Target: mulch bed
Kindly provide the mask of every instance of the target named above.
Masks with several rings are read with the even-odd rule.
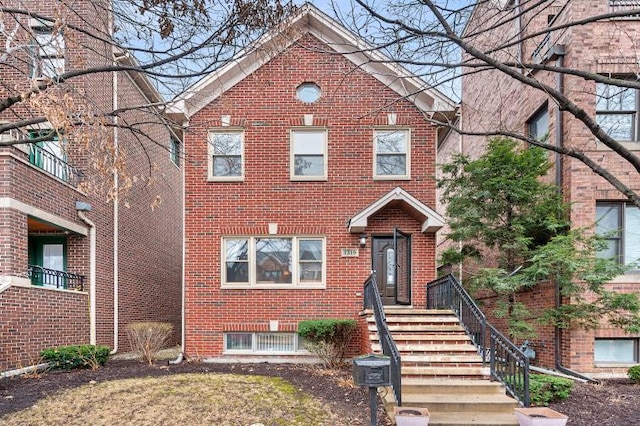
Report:
[[[68,372],[51,371],[44,374],[0,379],[0,420],[3,415],[30,407],[42,398],[64,390],[84,385],[92,381],[98,382],[128,378],[143,377],[154,377],[185,373],[225,373],[259,375],[283,378],[304,392],[315,397],[326,404],[336,413],[345,413],[345,418],[360,418],[362,422],[351,422],[355,425],[370,425],[368,388],[353,387],[351,379],[351,369],[335,370],[326,370],[313,365],[275,364],[262,363],[256,364],[218,364],[195,362],[184,362],[178,365],[167,365],[166,361],[152,366],[135,360],[110,360],[106,365],[95,371],[87,370],[76,370]],[[391,424],[380,402],[378,408],[378,426],[387,426]]]
[[[50,372],[40,375],[0,379],[0,416],[32,406],[40,399],[67,389],[87,384],[91,381],[100,381],[139,377],[154,377],[174,374],[204,372],[260,375],[280,377],[288,381],[301,390],[319,399],[337,413],[355,414],[363,421],[353,424],[369,425],[369,398],[368,389],[351,386],[351,370],[324,370],[316,366],[280,364],[214,364],[191,362],[168,366],[165,362],[152,366],[132,360],[112,360],[96,371],[86,370],[77,370],[69,372]],[[640,425],[640,386],[625,379],[615,380],[605,380],[599,385],[576,383],[570,397],[564,402],[551,404],[551,408],[569,416],[568,426],[623,426]],[[379,403],[378,426],[387,426],[391,424]]]

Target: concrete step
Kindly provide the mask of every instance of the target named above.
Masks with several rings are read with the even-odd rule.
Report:
[[[455,355],[453,354],[468,355],[477,354],[476,348],[472,345],[463,344],[453,345],[442,345],[434,344],[430,345],[426,344],[409,344],[396,341],[396,345],[401,353],[412,354],[429,354],[440,353],[444,355]],[[373,351],[376,352],[381,351],[381,345],[377,343],[373,343],[371,346]]]
[[[515,408],[518,406],[515,400],[504,395],[467,394],[462,397],[460,395],[446,394],[407,393],[403,392],[402,397],[403,406],[426,407],[435,415],[437,413],[460,412],[473,413],[498,413],[513,414]]]
[[[459,324],[459,320],[454,316],[447,316],[433,315],[429,316],[407,315],[396,315],[390,316],[386,316],[387,324],[400,323],[414,323],[437,324]],[[370,316],[366,318],[369,323],[375,323],[375,317]]]
[[[484,378],[488,378],[490,373],[489,367],[476,366],[470,367],[452,367],[413,366],[402,368],[402,373],[403,379],[406,377],[442,378],[474,378],[479,379]]]
[[[403,392],[418,393],[452,394],[459,396],[470,394],[493,394],[504,395],[505,391],[503,387],[500,383],[482,379],[478,380],[466,379],[444,378],[422,378],[402,377],[402,386]]]
[[[457,332],[465,332],[463,327],[459,325],[424,325],[420,324],[412,325],[397,325],[393,324],[388,326],[389,330],[392,334],[400,332],[417,333],[434,333]],[[375,324],[370,324],[368,328],[370,332],[377,332]]]
[[[393,337],[395,341],[411,341],[415,343],[424,343],[429,344],[437,342],[447,343],[452,342],[456,342],[461,340],[467,343],[471,342],[467,334],[461,331],[462,332],[450,333],[425,333],[421,334],[405,333],[394,333]],[[378,336],[376,332],[369,334],[371,341],[378,341]]]
[[[481,364],[482,361],[479,355],[475,354],[439,354],[431,354],[427,355],[421,354],[402,354],[401,350],[401,358],[403,366],[411,364],[424,364],[428,365],[439,364]]]
[[[441,412],[431,413],[429,424],[429,426],[467,426],[471,425],[490,426],[505,426],[520,425],[514,413],[493,413],[475,412],[471,413],[465,412],[449,412],[445,413]]]
[[[451,316],[455,317],[454,311],[443,309],[415,309],[408,307],[385,307],[384,310],[386,316],[400,315],[431,316],[429,315],[444,316]],[[372,310],[371,313],[372,316]]]

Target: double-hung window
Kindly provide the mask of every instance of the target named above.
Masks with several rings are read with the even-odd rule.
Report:
[[[596,203],[597,226],[595,231],[607,240],[607,247],[599,252],[598,256],[604,258],[613,258],[626,265],[637,262],[640,258],[640,209],[636,206],[624,203],[606,202]],[[638,268],[637,263],[635,268]]]
[[[223,286],[293,287],[297,286],[310,287],[324,287],[325,263],[325,252],[324,239],[320,237],[269,237],[229,237],[223,239]]]
[[[324,129],[305,129],[293,129],[291,132],[291,180],[327,180],[327,131]]]
[[[409,130],[403,129],[383,129],[374,131],[374,177],[377,179],[410,179],[410,134]]]
[[[65,60],[64,56],[65,48],[65,44],[63,34],[45,22],[37,22],[32,25],[33,38],[32,41],[32,63],[31,78],[54,78],[64,73],[65,69]]]
[[[170,159],[175,165],[179,167],[180,165],[180,144],[177,138],[173,137],[170,137],[169,146],[169,155]]]
[[[227,130],[213,131],[209,133],[208,147],[209,157],[209,180],[234,181],[242,180],[244,176],[244,162],[243,158],[244,144],[244,134],[242,130]]]
[[[618,141],[639,141],[639,136],[638,115],[639,105],[638,89],[623,87],[601,83],[596,83],[596,120],[598,124],[609,136]]]
[[[546,104],[542,108],[535,113],[527,122],[527,132],[529,137],[540,141],[544,141],[547,139],[549,132],[549,119],[548,108]]]

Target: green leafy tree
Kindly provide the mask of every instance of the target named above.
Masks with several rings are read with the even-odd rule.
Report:
[[[596,253],[604,248],[604,242],[587,229],[570,229],[568,209],[555,185],[544,182],[544,178],[551,166],[547,152],[537,147],[521,148],[521,143],[505,138],[490,139],[486,153],[474,161],[463,155],[457,155],[451,163],[442,166],[443,176],[436,184],[443,190],[442,198],[446,205],[451,229],[447,238],[457,243],[443,252],[441,260],[444,264],[462,263],[465,267],[465,284],[472,292],[482,289],[491,290],[498,298],[495,314],[508,320],[510,334],[514,337],[532,337],[535,333],[534,325],[527,320],[532,314],[518,299],[518,294],[543,282],[555,282],[559,287],[562,296],[570,298],[572,303],[549,309],[539,314],[540,320],[565,328],[575,325],[585,328],[596,328],[603,317],[631,332],[640,331],[640,305],[636,294],[622,294],[606,290],[605,284],[617,275],[624,273],[625,267],[612,260],[599,258]]]

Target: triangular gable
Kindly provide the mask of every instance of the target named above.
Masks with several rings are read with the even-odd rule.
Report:
[[[423,233],[434,233],[444,226],[445,222],[443,217],[401,188],[397,187],[352,217],[348,222],[348,229],[350,233],[359,233],[364,232],[367,226],[369,218],[392,203],[398,201],[402,202],[416,213],[422,218],[422,224],[421,229]]]
[[[234,59],[218,70],[208,75],[173,100],[168,110],[169,113],[183,113],[188,118],[257,70],[277,54],[285,50],[305,34],[309,33],[343,55],[357,66],[374,77],[401,96],[410,100],[421,110],[430,115],[439,112],[444,113],[454,111],[456,107],[453,101],[378,51],[309,3],[306,3],[295,15],[263,36],[247,48],[238,53]],[[287,37],[281,37],[286,33]]]

